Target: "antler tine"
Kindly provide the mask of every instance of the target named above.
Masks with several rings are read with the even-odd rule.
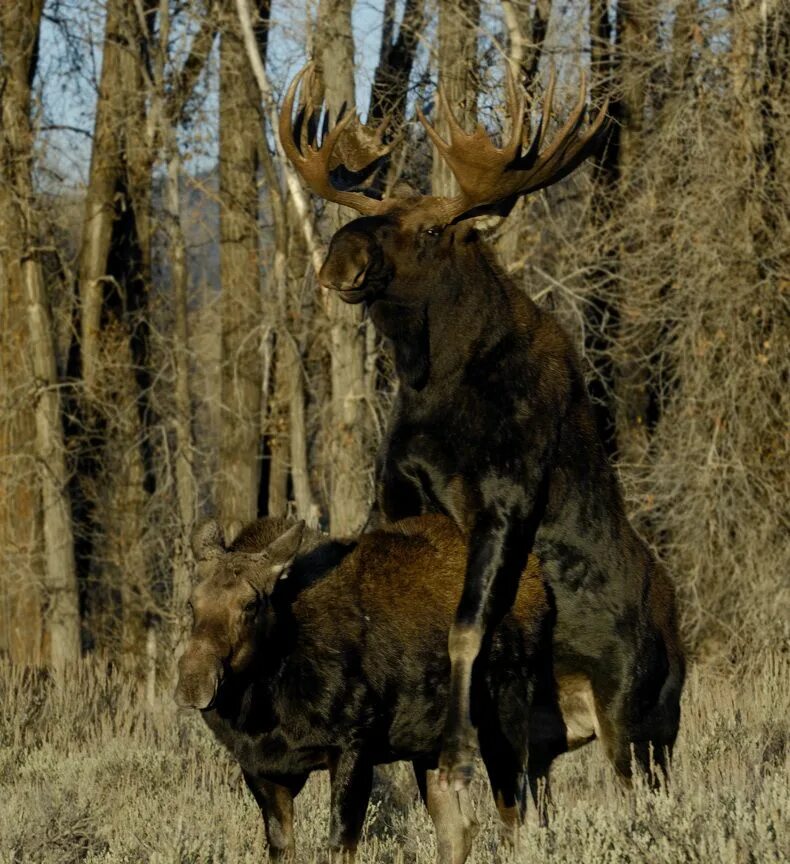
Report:
[[[552,62],[550,68],[549,79],[544,97],[539,128],[536,137],[538,151],[542,147],[549,124],[550,120],[557,77],[556,68]]]
[[[586,75],[582,70],[581,77],[579,99],[569,117],[558,132],[548,149],[541,154],[542,159],[550,160],[556,152],[569,142],[582,123],[586,101]],[[553,98],[554,81],[552,79],[550,98],[546,100],[547,107],[541,120],[542,130],[541,138],[545,136],[545,132],[550,118],[551,102]]]
[[[582,74],[579,100],[572,113],[548,149],[540,154],[540,164],[535,169],[527,191],[535,191],[560,180],[570,172],[589,155],[586,147],[595,137],[604,123],[608,106],[608,100],[599,111],[594,121],[583,135],[577,134],[583,120],[586,95],[586,82],[584,74]]]
[[[518,92],[510,63],[506,67],[506,85],[508,109],[511,121],[511,129],[510,140],[505,149],[510,150],[517,154],[522,143],[524,125],[525,103],[523,92]]]
[[[295,165],[297,160],[301,158],[301,154],[294,138],[293,117],[293,105],[296,92],[300,83],[307,73],[312,64],[308,64],[300,70],[291,82],[286,92],[280,112],[278,128],[280,139],[284,152]]]
[[[417,116],[437,150],[443,155],[449,151],[449,145],[439,134],[428,121],[419,105],[416,109]]]
[[[348,127],[359,122],[355,111],[349,110],[331,127],[328,109],[322,106],[325,113],[321,125],[320,109],[317,118],[314,98],[315,72],[314,64],[308,63],[295,77],[287,89],[279,117],[278,130],[284,153],[313,192],[329,201],[347,206],[367,215],[372,215],[381,211],[384,203],[359,192],[339,189],[332,182],[332,162],[335,149]],[[294,130],[293,109],[296,93],[301,84],[302,91],[297,116],[298,130]],[[323,135],[319,128],[324,125]]]
[[[550,70],[549,81],[543,99],[540,118],[536,132],[531,142],[519,160],[519,166],[525,169],[530,168],[535,162],[543,145],[550,118],[556,81],[556,70],[552,63]]]
[[[301,109],[304,113],[305,120],[302,131],[301,149],[303,154],[307,152],[307,147],[317,143],[325,137],[328,131],[329,116],[328,112],[324,110],[323,99],[320,105],[316,106],[315,96],[316,88],[316,73],[314,64],[310,64],[301,89],[300,96]]]
[[[438,87],[438,98],[441,104],[448,126],[450,138],[450,146],[454,145],[462,140],[470,138],[461,125],[447,98],[443,87]]]
[[[443,87],[440,85],[437,89],[437,101],[447,122],[450,140],[449,144],[427,120],[419,105],[417,109],[417,116],[434,144],[443,155],[448,153],[455,147],[459,147],[463,142],[467,142],[476,136],[467,133],[462,127],[445,94]]]
[[[329,165],[336,144],[345,128],[357,122],[355,112],[345,113],[346,104],[342,106],[335,123],[332,128],[329,108],[323,100],[318,107],[315,102],[316,76],[314,64],[309,64],[301,90],[298,114],[305,115],[301,130],[300,147],[303,156],[308,152],[325,154],[325,162]]]
[[[322,139],[320,143],[316,140],[315,152],[325,154],[325,161],[328,165],[331,159],[335,146],[345,129],[353,124],[357,119],[356,111],[349,111],[333,126],[329,123],[326,124],[331,127],[328,133]]]
[[[362,122],[355,112],[354,117],[340,143],[343,150],[350,150],[350,145],[356,144],[358,148],[366,148],[362,157],[368,161],[374,161],[389,153],[393,148],[393,143],[385,144],[383,138],[391,121],[390,115],[385,116],[379,125],[373,128]],[[363,167],[355,162],[352,167]],[[357,155],[343,153],[350,156]]]
[[[461,196],[447,201],[445,209],[451,222],[491,212],[507,214],[518,197],[548,186],[565,176],[591,153],[590,143],[605,121],[606,105],[599,113],[592,125],[584,134],[580,134],[586,101],[586,76],[582,75],[578,100],[569,117],[545,150],[542,150],[550,120],[556,83],[556,71],[552,66],[543,100],[541,116],[534,138],[527,146],[524,142],[524,92],[518,92],[510,68],[506,73],[506,101],[512,124],[511,134],[502,148],[496,147],[481,126],[471,136],[463,131],[440,90],[439,98],[450,128],[449,144],[429,125],[420,110],[418,116],[441,155],[453,172],[461,188]]]

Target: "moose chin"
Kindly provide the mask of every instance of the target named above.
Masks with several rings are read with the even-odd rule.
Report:
[[[391,342],[400,385],[378,462],[376,518],[395,520],[435,510],[449,515],[469,540],[464,587],[449,634],[450,692],[440,765],[443,781],[461,785],[469,780],[478,744],[471,708],[472,668],[494,626],[510,606],[530,552],[536,553],[556,606],[553,652],[557,676],[582,674],[589,683],[604,746],[624,780],[630,779],[633,758],[648,774],[665,769],[678,732],[684,671],[672,582],[628,521],[619,482],[599,440],[580,362],[571,340],[558,323],[504,274],[472,225],[477,216],[508,214],[517,200],[560,181],[592,154],[605,124],[606,106],[585,126],[586,90],[583,77],[577,104],[555,135],[547,135],[556,80],[552,72],[537,123],[526,122],[526,95],[508,72],[506,80],[509,127],[498,147],[482,128],[466,134],[440,90],[438,102],[450,127],[447,141],[418,113],[431,141],[458,181],[460,193],[453,197],[376,198],[363,187],[386,153],[381,130],[364,128],[352,110],[333,125],[312,100],[314,69],[309,65],[292,81],[280,112],[279,133],[286,154],[314,193],[362,214],[334,234],[320,277],[322,284],[350,302],[367,301],[374,324]],[[294,102],[301,83],[301,97],[294,119]]]

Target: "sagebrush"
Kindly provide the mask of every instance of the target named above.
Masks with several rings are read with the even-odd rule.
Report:
[[[17,864],[43,864],[155,862],[162,864],[233,864],[265,860],[265,839],[260,815],[232,760],[218,746],[196,712],[178,711],[168,692],[162,692],[148,705],[131,679],[97,660],[85,663],[59,684],[49,676],[2,664],[0,676],[0,860]],[[788,861],[790,854],[787,814],[790,810],[790,663],[781,652],[763,654],[755,672],[733,683],[705,664],[691,667],[683,703],[683,719],[669,788],[653,794],[640,783],[631,792],[621,788],[597,743],[560,759],[555,765],[550,828],[540,830],[531,818],[525,829],[515,861],[577,864],[581,862],[739,864]],[[436,857],[431,824],[419,801],[410,768],[402,764],[380,771],[358,858],[360,862],[427,864]],[[311,862],[321,857],[328,826],[328,777],[325,772],[313,777],[297,800],[296,833],[299,862]],[[471,860],[477,864],[510,857],[499,847],[496,815],[480,765],[472,789],[482,827]]]

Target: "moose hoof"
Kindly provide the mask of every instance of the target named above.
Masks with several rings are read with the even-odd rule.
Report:
[[[439,760],[439,786],[444,789],[450,788],[456,792],[465,789],[470,783],[474,773],[474,761],[477,754],[477,744],[474,733],[470,731],[469,733],[450,737],[446,742]]]

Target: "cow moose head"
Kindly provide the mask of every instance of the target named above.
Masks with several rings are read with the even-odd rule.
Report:
[[[472,135],[464,132],[440,88],[438,97],[449,123],[449,142],[441,138],[418,109],[418,116],[439,154],[455,175],[461,191],[456,197],[419,196],[377,199],[361,187],[378,167],[386,151],[381,127],[374,130],[360,123],[354,111],[343,114],[331,129],[327,112],[314,104],[315,70],[310,63],[290,83],[279,117],[279,134],[286,155],[312,191],[327,200],[350,207],[363,215],[340,229],[333,238],[318,279],[324,287],[335,290],[348,303],[388,301],[407,307],[429,300],[453,282],[440,276],[468,272],[467,259],[475,255],[476,237],[469,221],[484,215],[508,215],[518,198],[552,185],[573,171],[593,150],[606,116],[606,104],[590,126],[582,132],[587,94],[583,76],[577,106],[551,142],[544,147],[552,106],[556,77],[552,70],[534,137],[528,143],[529,124],[525,122],[525,95],[507,69],[506,85],[510,131],[499,148],[480,125]],[[294,101],[301,82],[301,100],[294,119]]]
[[[190,601],[193,619],[192,630],[179,664],[179,673],[175,699],[180,706],[204,710],[212,707],[224,677],[228,674],[238,674],[244,671],[255,651],[257,632],[277,582],[284,577],[300,546],[304,530],[304,522],[294,524],[258,551],[227,550],[220,525],[212,519],[199,525],[193,533],[192,544],[196,562],[195,579]]]

